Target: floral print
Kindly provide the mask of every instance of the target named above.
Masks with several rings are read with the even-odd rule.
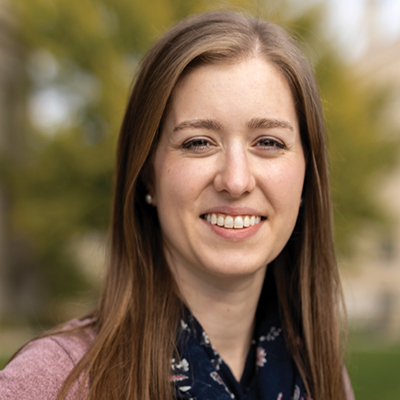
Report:
[[[296,384],[295,389],[293,395],[293,400],[300,400],[300,389]]]
[[[189,369],[189,365],[187,360],[185,359],[183,359],[179,362],[176,361],[174,357],[171,361],[171,367],[172,371],[182,371],[187,372]]]
[[[185,321],[181,319],[180,322],[180,327],[181,331],[191,332],[190,331],[190,329],[188,325]]]
[[[217,371],[220,369],[220,365],[221,365],[223,361],[216,349],[212,345],[210,341],[208,336],[204,330],[201,335],[201,337],[200,344],[204,346],[212,351],[212,356],[210,359],[212,363]]]
[[[265,341],[273,341],[278,337],[282,331],[281,327],[277,329],[275,326],[272,326],[266,336],[261,336],[259,339],[260,342]]]
[[[179,374],[177,375],[172,375],[170,376],[170,380],[173,382],[177,382],[190,378],[186,375]]]
[[[258,348],[257,346],[256,361],[256,366],[259,367],[263,367],[266,362],[267,362],[266,356],[266,352],[260,345]]]
[[[188,361],[184,358],[183,358],[179,361],[178,361],[174,358],[172,358],[171,363],[171,370],[170,381],[174,383],[185,381],[189,380],[189,376],[183,372],[189,372],[189,365]],[[179,386],[179,390],[185,392],[191,389],[191,386],[186,385],[177,385]]]
[[[229,389],[225,383],[216,371],[212,372],[211,371],[210,375],[213,380],[224,387],[226,391],[230,396],[233,399],[235,399],[235,397],[229,390]]]
[[[210,341],[209,337],[195,318],[187,311],[186,318],[180,320],[178,331],[178,339],[177,346],[179,355],[171,360],[171,383],[175,386],[177,399],[196,400],[254,400],[258,399],[269,400],[307,400],[304,385],[286,346],[276,314],[269,316],[258,324],[245,368],[244,376],[249,376],[243,381],[237,382],[232,373]],[[248,363],[253,360],[253,367]]]

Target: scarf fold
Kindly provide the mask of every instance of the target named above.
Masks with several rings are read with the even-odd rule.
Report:
[[[171,366],[171,380],[175,385],[177,399],[204,400],[308,400],[302,379],[286,345],[279,318],[278,313],[271,313],[258,322],[241,381],[237,382],[229,368],[212,345],[206,333],[192,314],[187,310],[185,317],[179,321],[177,346],[180,359],[172,359]]]

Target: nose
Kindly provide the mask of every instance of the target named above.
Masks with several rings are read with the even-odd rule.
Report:
[[[217,191],[222,192],[228,192],[233,198],[238,198],[245,193],[249,193],[254,190],[256,181],[251,169],[248,156],[245,149],[241,145],[237,145],[221,155],[220,166],[214,180],[214,186]]]

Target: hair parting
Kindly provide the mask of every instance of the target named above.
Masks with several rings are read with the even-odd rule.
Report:
[[[115,191],[111,227],[111,248],[108,274],[98,306],[89,317],[97,335],[89,350],[72,371],[60,391],[58,400],[63,400],[77,379],[89,380],[89,392],[85,399],[107,400],[122,399],[151,400],[156,399],[173,400],[174,396],[170,380],[170,361],[176,352],[175,343],[177,326],[183,307],[177,288],[162,252],[163,246],[156,210],[145,202],[152,176],[152,158],[158,142],[160,128],[172,92],[180,77],[202,64],[207,64],[236,62],[251,57],[262,57],[280,71],[289,84],[296,108],[307,165],[303,194],[304,201],[293,233],[282,253],[270,265],[280,305],[286,340],[309,393],[318,400],[335,400],[344,398],[343,359],[340,343],[340,323],[339,308],[342,298],[334,251],[327,156],[322,108],[316,82],[311,67],[294,42],[280,27],[268,22],[246,17],[236,13],[220,11],[196,16],[183,21],[166,33],[144,57],[128,103],[118,142]]]

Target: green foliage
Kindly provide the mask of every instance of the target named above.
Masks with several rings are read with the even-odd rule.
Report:
[[[0,370],[4,368],[5,365],[8,360],[8,358],[4,357],[0,357]]]
[[[350,257],[355,249],[351,239],[368,223],[385,226],[391,221],[379,205],[372,186],[382,173],[394,165],[398,143],[386,140],[389,135],[382,134],[381,117],[390,93],[384,90],[378,91],[364,86],[352,68],[341,58],[340,53],[326,36],[322,16],[323,8],[319,6],[300,16],[295,20],[288,22],[288,26],[298,34],[303,44],[303,49],[314,64],[320,89],[326,121],[331,167],[331,180],[335,222],[335,239],[337,250],[341,256]]]
[[[31,98],[48,90],[56,90],[67,102],[68,118],[62,125],[48,128],[40,123],[28,127],[29,156],[24,165],[15,168],[11,178],[15,204],[13,216],[15,228],[31,239],[52,297],[57,293],[72,293],[78,282],[85,284],[66,248],[74,236],[93,230],[106,231],[110,214],[115,143],[127,100],[129,87],[140,57],[155,39],[174,22],[191,13],[211,8],[209,2],[190,0],[95,0],[20,0],[14,5],[18,14],[21,39],[26,45],[30,83],[28,90]],[[285,20],[285,25],[304,38],[305,51],[309,53],[315,64],[325,105],[332,158],[333,193],[336,206],[337,240],[339,251],[347,251],[346,244],[365,220],[383,221],[382,215],[368,195],[373,174],[390,164],[393,152],[380,138],[375,121],[382,107],[381,99],[361,88],[324,34],[320,8],[314,8],[289,20],[290,1],[271,2],[236,0],[215,3],[211,6],[245,7],[267,17],[271,11],[275,20]]]
[[[328,132],[331,161],[332,192],[335,208],[336,236],[335,238],[338,249],[344,254],[351,254],[352,250],[351,238],[367,223],[373,223],[377,225],[387,225],[390,221],[384,210],[378,206],[377,197],[374,188],[379,176],[394,164],[396,153],[396,143],[387,141],[380,125],[380,114],[383,109],[386,97],[385,93],[375,93],[357,84],[357,80],[353,73],[340,64],[327,54],[321,61],[318,70],[321,90],[325,101],[325,110]]]
[[[40,115],[33,115],[33,123],[27,126],[28,157],[24,165],[12,165],[12,172],[6,174],[14,199],[13,222],[16,230],[29,239],[38,260],[40,275],[50,299],[63,299],[65,295],[74,295],[88,287],[69,248],[71,241],[82,234],[95,230],[105,232],[109,223],[113,180],[115,144],[127,100],[129,88],[139,59],[155,39],[174,22],[195,11],[199,4],[193,0],[183,0],[171,2],[164,0],[146,1],[104,0],[100,1],[86,0],[22,0],[14,5],[19,21],[21,42],[25,43],[30,84],[27,90],[31,100],[51,91],[64,100],[68,118],[59,125],[50,126],[40,119]]]
[[[400,392],[400,382],[398,379],[398,372],[400,368],[400,352],[395,350],[391,351],[384,351],[374,350],[376,351],[353,352],[351,356],[351,362],[349,368],[349,373],[352,383],[355,396],[356,399],[369,400],[381,399],[390,400],[397,400]]]

